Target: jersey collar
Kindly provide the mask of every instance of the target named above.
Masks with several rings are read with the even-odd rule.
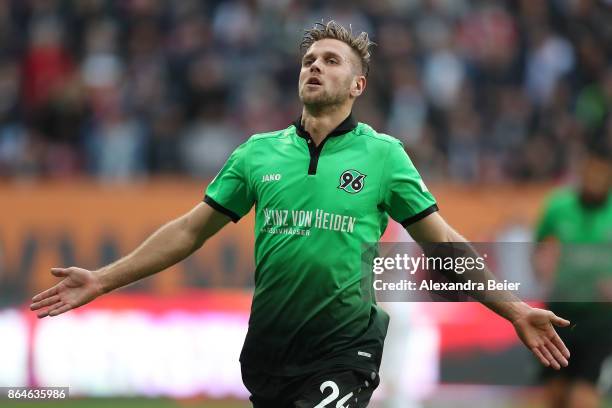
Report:
[[[342,122],[330,133],[325,137],[334,137],[343,135],[352,131],[356,128],[358,123],[351,112],[347,118]],[[307,139],[311,138],[309,134],[301,124],[301,114],[293,123],[296,129],[296,133],[301,137]]]

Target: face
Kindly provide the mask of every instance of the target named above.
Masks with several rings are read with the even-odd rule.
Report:
[[[327,106],[340,105],[351,102],[364,91],[366,80],[360,71],[359,60],[350,46],[338,40],[332,39],[324,39],[316,42],[311,46],[303,57],[302,61],[298,87],[300,99],[304,105],[308,107],[323,108]]]
[[[606,198],[612,186],[612,166],[609,161],[591,156],[586,158],[582,165],[581,180],[582,194],[595,200]]]

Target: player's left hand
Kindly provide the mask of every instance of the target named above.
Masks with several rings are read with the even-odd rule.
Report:
[[[536,308],[532,308],[513,322],[514,327],[521,341],[531,350],[544,366],[551,367],[557,370],[568,365],[568,360],[570,356],[570,352],[556,332],[553,326],[565,327],[570,325],[569,321],[557,316],[551,311]]]

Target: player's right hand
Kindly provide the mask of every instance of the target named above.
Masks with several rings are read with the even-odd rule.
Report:
[[[100,295],[104,293],[102,287],[96,274],[92,271],[75,267],[67,268],[52,268],[51,272],[55,277],[65,278],[54,286],[38,294],[32,298],[32,303],[30,307],[32,311],[40,310],[37,314],[37,318],[43,318],[47,316],[56,316],[83,305],[90,302]]]

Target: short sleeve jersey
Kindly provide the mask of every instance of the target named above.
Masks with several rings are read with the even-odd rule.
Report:
[[[612,276],[612,251],[612,197],[609,196],[606,202],[598,206],[589,206],[582,203],[578,192],[569,188],[556,190],[547,201],[544,211],[536,227],[536,241],[543,241],[550,239],[554,239],[562,245],[561,257],[558,262],[558,266],[552,296],[556,300],[565,300],[581,303],[598,299],[597,288],[598,281],[605,275],[608,279]]]
[[[377,132],[364,123],[357,123],[351,114],[317,146],[298,120],[286,129],[253,136],[236,149],[207,189],[204,201],[236,222],[255,206],[255,287],[248,332],[241,355],[242,366],[276,374],[291,375],[316,370],[319,364],[340,359],[365,367],[379,360],[389,317],[375,305],[375,299],[363,295],[361,257],[363,244],[378,242],[388,223],[388,215],[406,227],[438,210],[437,205],[405,151],[401,142],[394,138]]]

